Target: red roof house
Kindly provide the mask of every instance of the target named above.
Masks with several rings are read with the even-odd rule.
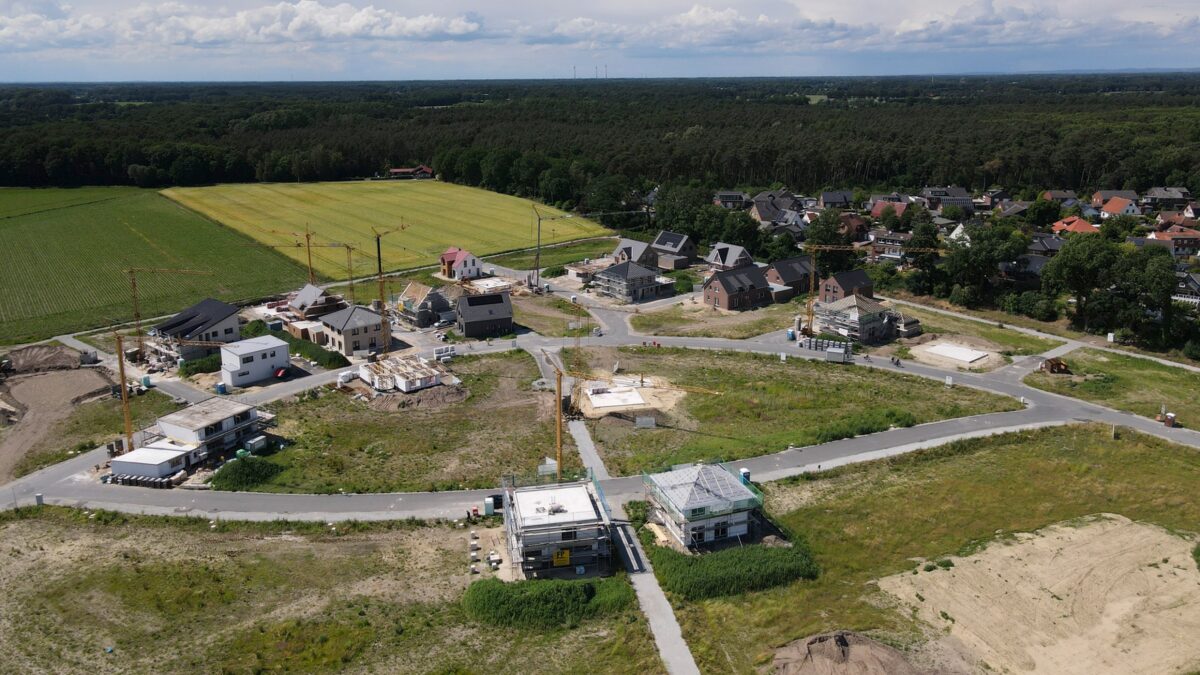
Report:
[[[1095,233],[1099,232],[1099,227],[1079,216],[1070,216],[1054,223],[1051,228],[1053,232],[1057,234],[1068,233]]]

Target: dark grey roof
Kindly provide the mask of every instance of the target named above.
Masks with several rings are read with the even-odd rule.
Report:
[[[651,246],[657,249],[662,249],[666,251],[675,253],[679,252],[688,240],[688,236],[683,234],[676,233],[663,230],[657,236]]]
[[[477,321],[488,321],[500,319],[511,319],[513,315],[510,297],[507,291],[497,293],[470,295],[465,295],[459,298],[457,306],[457,314],[466,323]]]
[[[1149,198],[1168,199],[1190,199],[1190,192],[1187,188],[1179,187],[1152,187],[1145,193],[1145,197]]]
[[[848,190],[832,190],[821,192],[820,201],[823,203],[850,203],[853,198],[853,192]]]
[[[1044,253],[1055,252],[1059,250],[1066,241],[1056,236],[1039,233],[1035,233],[1030,244],[1027,249],[1031,253]]]
[[[926,187],[922,189],[921,196],[928,198],[937,198],[942,199],[946,198],[957,199],[970,199],[970,193],[963,188],[958,186],[947,186],[945,187]]]
[[[858,269],[833,274],[832,278],[838,285],[844,289],[861,288],[874,285],[868,274],[864,270]]]
[[[769,283],[766,277],[764,268],[756,266],[747,266],[715,273],[707,280],[706,285],[716,283],[721,285],[727,293],[741,292],[769,287]]]
[[[207,298],[182,311],[173,317],[155,326],[154,330],[156,334],[176,338],[188,339],[204,332],[209,328],[238,312],[238,307],[211,298]]]
[[[1021,254],[1015,262],[1010,263],[1008,262],[1000,263],[999,268],[1004,272],[1010,274],[1027,274],[1041,277],[1043,268],[1051,260],[1048,257],[1039,255]]]
[[[322,323],[340,332],[344,332],[351,329],[381,325],[381,315],[366,307],[355,305],[323,316],[319,319]]]
[[[796,257],[777,261],[769,265],[769,268],[775,270],[782,283],[787,284],[795,283],[801,281],[810,276],[812,267],[810,256],[800,256]]]
[[[593,275],[595,277],[615,278],[628,280],[638,278],[653,277],[657,276],[654,271],[640,265],[631,261],[627,261],[608,268]]]

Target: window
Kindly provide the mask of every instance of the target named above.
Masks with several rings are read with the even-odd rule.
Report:
[[[352,335],[358,335],[359,331],[358,328],[353,328],[352,331]]]
[[[234,416],[234,424],[240,424],[245,422],[250,419],[250,411],[239,413]]]
[[[203,435],[206,436],[214,434],[220,431],[220,424],[216,424],[205,427]]]
[[[701,506],[700,508],[694,508],[689,511],[689,517],[692,518],[703,516],[705,514],[706,508]]]
[[[577,531],[572,529],[573,530],[566,530],[562,531],[561,536],[561,541],[571,541],[576,540],[577,536]]]
[[[353,343],[353,350],[357,351],[358,350],[360,349],[360,341],[356,340]]]
[[[253,356],[247,356],[249,357],[244,357],[241,359],[241,363],[244,364],[249,364],[253,362]]]
[[[170,460],[170,467],[177,467],[182,465],[183,461],[182,459],[178,457]]]
[[[245,377],[249,375],[249,371],[241,371],[237,373],[238,377]]]
[[[705,533],[704,528],[701,526],[699,527],[692,528],[691,533],[691,540],[693,544],[697,544],[705,542]]]
[[[267,354],[266,353],[262,353],[261,355],[260,353],[260,360],[264,360],[267,358]]]
[[[270,357],[274,358],[276,356],[276,352],[275,351],[271,351],[270,353]]]
[[[720,539],[724,538],[728,536],[728,522],[719,522],[714,525],[714,539]]]
[[[225,328],[224,330],[224,334],[229,335],[233,333],[233,328]]]

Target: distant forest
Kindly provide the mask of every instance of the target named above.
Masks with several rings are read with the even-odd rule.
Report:
[[[949,77],[248,84],[75,84],[0,87],[0,184],[11,186],[67,186],[89,184],[196,185],[220,182],[337,180],[372,176],[393,167],[428,162],[445,179],[526,196],[567,207],[606,208],[629,201],[661,182],[690,183],[706,188],[784,186],[807,193],[830,187],[915,190],[926,184],[955,184],[978,190],[997,184],[1013,190],[1127,188],[1142,190],[1154,185],[1183,185],[1200,194],[1200,73]]]

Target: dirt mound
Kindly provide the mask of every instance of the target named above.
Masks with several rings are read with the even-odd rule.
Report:
[[[24,413],[17,422],[0,441],[0,484],[10,477],[12,471],[26,453],[53,432],[54,426],[68,417],[79,400],[106,390],[110,383],[102,372],[90,369],[65,372],[54,372],[16,378],[8,383],[8,395]]]
[[[29,373],[78,368],[80,364],[80,352],[64,346],[34,345],[9,352],[6,358],[12,360],[12,367],[16,373]]]
[[[918,675],[919,671],[907,662],[900,651],[850,631],[836,631],[812,636],[795,641],[777,650],[774,659],[774,672],[789,675]]]
[[[369,405],[374,409],[382,411],[395,411],[405,409],[430,409],[442,407],[464,401],[470,396],[470,391],[463,387],[443,385],[420,390],[411,394],[399,393],[391,393],[378,396],[370,401]]]

